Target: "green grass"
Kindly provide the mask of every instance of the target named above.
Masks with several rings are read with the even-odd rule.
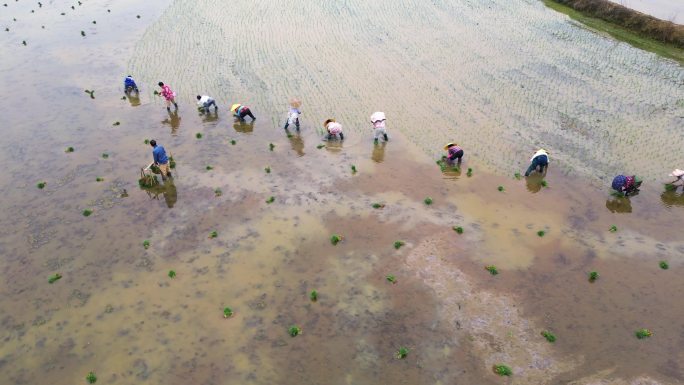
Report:
[[[381,203],[373,203],[371,206],[375,209],[381,209],[385,207],[385,204]]]
[[[424,203],[427,205],[431,205],[433,203],[433,199],[431,197],[427,197],[424,199]]]
[[[498,273],[498,269],[493,265],[486,265],[485,268],[485,270],[490,271],[488,272],[492,275],[497,275]]]
[[[664,270],[670,269],[669,268],[669,264],[665,261],[660,261],[659,264],[660,268]]]
[[[209,237],[210,239],[217,238],[218,234],[217,231],[212,231],[209,235]]]
[[[357,173],[357,169],[355,165],[351,165],[351,170],[353,174]]]
[[[105,153],[101,153],[103,154],[101,155],[103,159],[108,159],[109,155],[110,154]]]
[[[396,355],[395,355],[397,359],[402,359],[406,358],[409,352],[409,349],[406,347],[400,347],[396,353]]]
[[[517,171],[514,175],[514,178],[518,180],[521,180],[522,177],[520,173],[518,172]]]
[[[89,209],[85,209],[84,211],[83,209],[82,215],[86,217],[90,216],[93,212],[93,211]]]
[[[537,233],[538,236],[540,237],[544,237],[545,235],[545,231],[543,230],[539,230]]]
[[[36,187],[39,189],[43,189],[45,188],[47,183],[43,181],[38,183],[37,183]]]
[[[387,281],[393,284],[396,284],[397,282],[397,280],[395,276],[390,274],[391,275],[387,275],[386,278]]]
[[[617,232],[617,230],[618,230],[616,225],[611,225],[611,227],[609,229],[610,232]]]
[[[150,241],[148,240],[144,240],[142,244],[143,244],[144,249],[148,249],[150,246]]]
[[[546,331],[542,331],[541,334],[543,337],[547,339],[547,341],[552,343],[556,341],[556,336],[550,332],[545,330]]]
[[[473,170],[472,168],[468,168],[467,173],[466,172],[467,177],[471,177],[473,174]]]
[[[236,143],[236,140],[232,140],[230,141],[231,145],[236,145],[237,141]]]
[[[316,290],[312,290],[310,293],[309,297],[312,302],[316,302],[318,298],[318,294]]]
[[[275,197],[272,196],[270,197],[266,200],[267,205],[268,204],[270,204],[274,202],[275,201]]]
[[[652,332],[648,329],[643,328],[636,331],[635,334],[638,339],[642,339],[647,338],[652,336]]]
[[[673,59],[681,65],[684,65],[684,50],[668,44],[662,43],[650,38],[641,36],[636,33],[618,25],[596,18],[587,16],[578,11],[564,5],[555,2],[551,0],[543,0],[544,4],[550,8],[562,13],[594,30],[606,33],[616,39],[627,43],[637,48],[652,52],[667,58]]]
[[[504,186],[501,186],[501,185],[497,187],[497,190],[500,192],[504,192],[505,190]]]
[[[336,234],[332,234],[334,235],[331,235],[330,241],[332,245],[336,245],[343,240],[343,236]]]
[[[495,373],[501,376],[511,376],[513,373],[511,368],[507,366],[502,364],[497,364],[499,365],[494,365],[493,368],[494,373]]]
[[[288,332],[291,337],[295,337],[300,334],[302,333],[302,332],[301,328],[295,325],[292,325],[288,330]]]
[[[170,270],[168,273],[168,277],[171,278],[175,278],[176,276],[176,272],[174,270]]]
[[[196,139],[200,139],[204,136],[202,134],[198,132],[198,133],[195,134]]]
[[[548,187],[548,184],[546,180],[542,180],[540,183],[542,187]]]
[[[104,181],[104,178],[100,177],[96,177],[96,182],[100,182]]]
[[[208,165],[205,167],[207,171],[213,170],[213,166],[209,165]]]
[[[225,307],[223,310],[223,312],[224,318],[228,318],[232,316],[234,314],[232,309],[229,307]]]
[[[90,371],[86,377],[87,382],[90,384],[94,384],[97,380],[97,378],[94,372]]]
[[[400,241],[395,241],[394,244],[393,243],[395,249],[399,249],[406,244],[404,243],[406,242]]]
[[[68,147],[65,150],[66,153],[71,153],[75,151],[74,148],[75,147],[70,147],[72,146]]]
[[[598,272],[595,271],[591,271],[588,276],[589,282],[595,282],[599,277],[599,276]]]
[[[464,231],[463,227],[459,226],[454,226],[452,229],[459,234],[463,234]]]
[[[48,282],[51,284],[62,278],[62,275],[58,273],[55,273],[49,277]]]

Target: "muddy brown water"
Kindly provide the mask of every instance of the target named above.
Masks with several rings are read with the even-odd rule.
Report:
[[[79,383],[92,370],[100,383],[405,384],[603,384],[684,382],[682,279],[684,246],[679,229],[684,208],[682,193],[662,193],[660,177],[681,162],[684,71],[675,64],[589,32],[536,2],[387,3],[381,2],[231,4],[189,1],[46,3],[41,6],[21,0],[2,8],[2,22],[11,30],[0,37],[3,94],[0,189],[0,272],[0,376],[2,384]],[[174,181],[150,192],[137,188],[138,169],[150,161],[150,138],[156,138],[179,162]],[[619,168],[648,175],[643,192],[630,200],[611,198],[603,181]],[[552,148],[552,163],[543,188],[540,177],[515,180],[537,144]],[[445,140],[459,140],[467,150],[461,172],[441,172],[433,162]],[[303,98],[302,132],[289,138],[279,129],[289,96]],[[374,147],[366,119],[376,106],[388,113],[391,142]],[[329,115],[344,123],[349,138],[342,144],[321,142],[317,127]],[[179,93],[180,111],[168,114],[152,91],[157,80],[168,81]],[[199,116],[192,101],[196,92],[213,94],[220,101],[218,116]],[[251,105],[258,118],[254,123],[235,122],[226,112],[234,100]],[[142,85],[141,97],[121,100],[121,78],[130,71]],[[515,375],[503,380],[492,373],[491,366],[509,364]],[[652,338],[638,341],[633,333],[643,327],[653,330]],[[541,338],[541,330],[551,330],[559,338],[553,345]],[[624,157],[625,149],[637,143],[642,157]],[[292,324],[302,327],[302,334],[292,339],[286,331]],[[394,358],[400,346],[411,350],[405,360]],[[342,244],[330,245],[333,232],[345,236]],[[586,281],[589,270],[601,273],[596,283]],[[482,267],[495,264],[500,274],[493,277]],[[64,275],[56,284],[46,282],[54,272]],[[222,310],[229,305],[235,316],[224,320]],[[316,303],[307,299],[311,289],[320,293]],[[657,267],[661,259],[670,262],[668,271]],[[407,243],[397,251],[392,244],[399,239]],[[96,90],[93,100],[83,90]]]

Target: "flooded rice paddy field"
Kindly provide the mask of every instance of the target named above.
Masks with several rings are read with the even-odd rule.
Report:
[[[682,193],[661,193],[661,178],[681,162],[684,71],[678,65],[585,30],[535,2],[324,3],[172,2],[92,1],[34,4],[19,0],[2,7],[2,22],[9,26],[0,43],[3,92],[0,191],[0,272],[0,377],[7,384],[75,384],[94,370],[100,383],[237,384],[494,384],[503,381],[490,369],[497,363],[512,367],[511,384],[675,384],[684,382],[684,310],[679,299],[684,244],[678,230],[684,208]],[[173,182],[149,191],[137,188],[138,169],[150,161],[150,138],[156,138],[179,162]],[[648,176],[642,193],[628,200],[611,197],[601,181],[617,170],[633,170]],[[543,188],[540,177],[514,179],[538,144],[552,149],[552,163]],[[458,140],[467,148],[462,172],[441,172],[433,162],[445,140]],[[289,96],[303,98],[302,133],[288,138],[280,129]],[[373,146],[366,117],[377,108],[389,114],[390,143]],[[322,142],[316,128],[330,115],[344,123],[349,139],[342,144]],[[168,114],[152,91],[161,79],[179,92],[179,112]],[[205,92],[218,98],[219,116],[200,116],[194,107],[194,94]],[[255,123],[237,123],[226,113],[232,101],[250,104],[258,118]],[[120,81],[128,71],[138,78],[143,90],[139,98],[121,99]],[[639,341],[633,334],[640,328],[652,329],[653,337]],[[632,140],[642,157],[624,156]],[[553,331],[558,341],[549,344],[539,333]],[[293,338],[287,334],[291,325],[301,326],[302,334]],[[399,347],[410,348],[405,360],[394,358]],[[586,280],[590,270],[601,273],[596,283]],[[337,246],[330,243],[332,233],[345,236]],[[500,274],[493,276],[482,267],[495,264]],[[224,319],[223,308],[231,307],[235,315]],[[46,282],[56,272],[63,276],[54,284]],[[311,289],[319,292],[316,303],[308,299]]]

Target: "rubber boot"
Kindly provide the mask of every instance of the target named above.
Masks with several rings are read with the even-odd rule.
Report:
[[[339,136],[340,136],[340,140],[344,140],[344,136],[343,133],[340,133]]]
[[[178,109],[178,107],[177,103],[174,102],[173,104],[174,104],[175,109]]]
[[[383,134],[384,139],[387,143],[388,139],[388,135],[387,134]]]

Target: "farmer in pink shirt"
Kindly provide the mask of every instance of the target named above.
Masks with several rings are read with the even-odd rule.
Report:
[[[327,119],[323,124],[328,133],[327,138],[328,140],[332,140],[338,137],[340,140],[344,140],[344,136],[342,130],[342,125],[333,119]]]
[[[176,110],[178,109],[177,102],[176,104],[175,99],[176,93],[172,91],[170,87],[162,82],[157,83],[161,88],[162,89],[161,94],[165,99],[166,101],[167,109],[170,113],[170,106],[172,102]]]

